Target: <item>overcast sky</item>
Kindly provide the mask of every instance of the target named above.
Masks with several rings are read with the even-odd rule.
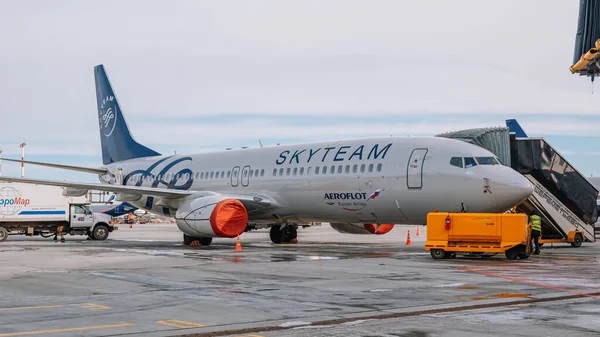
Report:
[[[44,1],[0,0],[0,111],[2,118],[0,145],[6,157],[19,157],[19,142],[27,140],[26,159],[95,166],[101,163],[93,69],[96,64],[104,64],[135,139],[162,153],[202,152],[233,147],[267,145],[374,136],[403,135],[430,135],[474,127],[503,126],[506,118],[517,118],[530,135],[544,137],[559,149],[584,174],[600,175],[599,123],[600,88],[592,96],[590,79],[569,73],[572,62],[579,1],[552,0],[370,1],[339,0],[207,1]],[[97,181],[96,177],[27,165],[25,177]],[[2,175],[19,176],[18,164],[2,163]]]

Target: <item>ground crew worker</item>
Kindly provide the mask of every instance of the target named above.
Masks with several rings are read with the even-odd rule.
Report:
[[[130,228],[132,228],[134,221],[134,216],[131,212],[128,216],[128,220],[130,224]]]
[[[61,243],[64,243],[65,241],[63,233],[63,226],[58,226],[56,230],[55,235],[53,240],[56,242],[57,240],[57,236],[60,235],[61,237]]]
[[[538,213],[537,210],[533,210],[530,214],[531,231],[531,235],[533,242],[535,246],[535,250],[533,254],[537,255],[540,254],[539,238],[541,235],[541,218]]]

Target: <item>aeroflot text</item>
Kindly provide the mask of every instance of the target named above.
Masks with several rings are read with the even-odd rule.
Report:
[[[30,203],[30,199],[27,199],[19,197],[15,197],[14,199],[0,199],[0,207],[5,206],[16,205],[23,206],[27,207]]]
[[[278,166],[286,163],[290,164],[294,163],[298,164],[303,163],[310,163],[314,156],[315,161],[321,160],[324,163],[328,156],[333,156],[333,161],[350,161],[354,159],[361,160],[364,158],[369,160],[374,159],[384,159],[392,143],[382,147],[377,143],[369,148],[365,148],[365,145],[361,145],[352,150],[352,146],[331,147],[312,149],[295,150],[293,154],[287,150],[280,153],[279,158],[275,161]],[[291,155],[291,156],[288,162],[288,156]]]

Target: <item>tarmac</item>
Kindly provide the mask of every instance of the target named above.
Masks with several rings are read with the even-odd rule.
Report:
[[[182,233],[172,224],[145,224],[132,226],[122,225],[105,241],[91,241],[82,236],[65,236],[66,243],[53,243],[51,239],[12,236],[0,245],[0,284],[3,291],[0,300],[0,337],[19,336],[276,336],[553,336],[587,336],[600,334],[600,269],[598,255],[600,243],[585,243],[578,249],[566,244],[544,245],[541,255],[509,262],[502,254],[489,258],[462,257],[446,260],[434,260],[424,249],[427,227],[420,227],[420,236],[416,236],[416,226],[398,226],[386,235],[355,235],[338,233],[326,225],[298,230],[298,244],[271,244],[267,230],[241,234],[242,251],[235,251],[236,239],[214,239],[210,247],[181,245]],[[405,245],[409,229],[412,245]]]

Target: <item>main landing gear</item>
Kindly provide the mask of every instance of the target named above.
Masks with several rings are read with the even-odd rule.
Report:
[[[183,234],[183,243],[184,245],[193,246],[197,246],[199,245],[206,246],[210,245],[212,241],[212,237],[196,237],[188,236],[187,234]]]
[[[277,244],[282,243],[287,243],[296,242],[297,236],[297,230],[296,225],[292,224],[287,224],[281,225],[277,224],[272,226],[270,230],[270,238],[272,242]]]

